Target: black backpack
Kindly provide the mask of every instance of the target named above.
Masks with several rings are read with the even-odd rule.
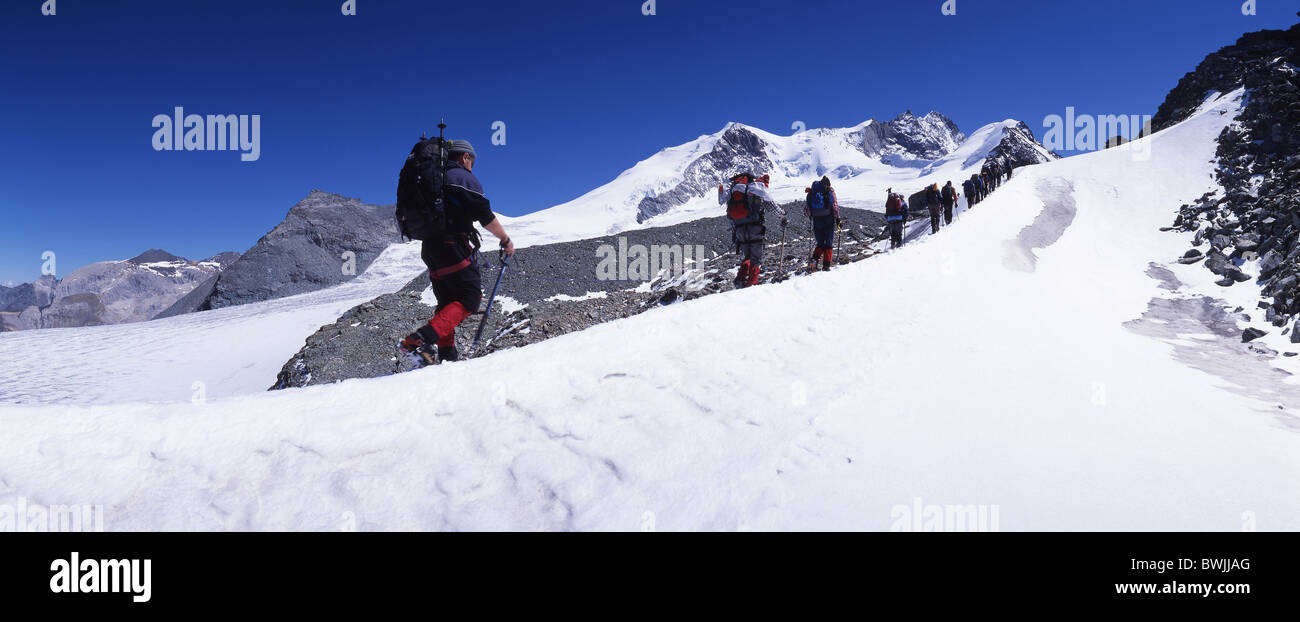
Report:
[[[446,124],[439,123],[440,136],[435,138],[422,138],[411,150],[399,175],[395,216],[401,235],[408,239],[423,241],[444,239],[447,234],[447,218],[444,199],[444,187],[448,155],[446,140],[441,136]]]

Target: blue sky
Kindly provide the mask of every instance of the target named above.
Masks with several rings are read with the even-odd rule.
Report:
[[[0,194],[4,211],[0,240],[0,283],[38,277],[43,251],[56,251],[60,275],[93,261],[126,258],[156,246],[193,259],[250,247],[313,188],[383,204],[392,203],[398,167],[415,138],[445,116],[452,136],[472,140],[480,153],[477,172],[499,213],[521,215],[575,198],[666,146],[684,143],[735,120],[787,135],[796,120],[810,127],[840,127],[910,111],[940,110],[967,131],[1009,117],[1025,120],[1041,138],[1044,117],[1070,107],[1097,114],[1151,114],[1180,77],[1208,54],[1248,31],[1291,26],[1300,3],[1259,0],[1257,16],[1243,16],[1238,0],[1094,0],[1085,4],[1035,0],[956,0],[957,16],[941,15],[942,0],[747,0],[658,0],[654,17],[641,15],[642,0],[550,0],[471,2],[416,0],[356,0],[357,16],[341,15],[342,0],[57,0],[56,16],[41,16],[42,0],[7,0],[0,9],[0,136]],[[152,119],[178,106],[193,114],[261,114],[261,158],[242,163],[237,152],[154,151]],[[506,122],[507,145],[491,146],[492,124]]]

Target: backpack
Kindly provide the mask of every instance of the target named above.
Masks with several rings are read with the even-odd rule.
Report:
[[[447,148],[445,139],[441,136],[434,138],[422,139],[411,150],[399,174],[395,215],[400,233],[408,240],[438,240],[447,237],[447,217],[444,200],[444,189],[447,161]],[[440,123],[440,130],[446,127]]]
[[[824,185],[820,180],[813,184],[806,200],[810,216],[814,218],[824,218],[833,215],[833,205],[830,193],[829,187]]]
[[[903,211],[903,201],[901,195],[895,194],[891,194],[888,199],[886,205],[886,216],[901,216]]]
[[[927,207],[934,208],[938,207],[942,204],[941,197],[941,192],[933,187],[930,187],[925,190],[924,200]]]
[[[954,187],[950,185],[946,185],[943,189],[943,198],[948,202],[952,202],[955,200],[955,196],[956,192]]]
[[[758,180],[750,174],[746,173],[737,176],[732,179],[732,189],[731,196],[727,203],[727,215],[734,226],[739,225],[759,223],[763,221],[763,212],[760,206],[755,204],[748,190],[749,184],[754,183]],[[745,184],[746,189],[743,193],[736,188],[741,184]]]

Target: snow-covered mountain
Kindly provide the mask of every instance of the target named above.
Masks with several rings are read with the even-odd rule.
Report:
[[[1192,234],[1159,232],[1179,206],[1216,189],[1216,140],[1242,110],[1243,91],[1211,98],[1186,121],[1136,142],[1138,148],[1161,156],[1142,160],[1123,147],[1029,167],[940,235],[924,237],[900,251],[824,273],[665,307],[485,358],[401,375],[311,388],[202,398],[188,383],[242,371],[223,350],[229,339],[253,340],[228,323],[282,330],[297,316],[319,312],[288,298],[157,321],[148,326],[149,347],[176,354],[186,371],[164,377],[121,375],[112,390],[132,385],[138,403],[111,405],[86,399],[72,384],[98,381],[93,369],[56,383],[81,405],[0,405],[1,503],[23,495],[50,503],[101,503],[107,529],[332,530],[346,517],[359,529],[492,529],[663,530],[896,529],[898,507],[997,508],[1000,530],[1241,530],[1244,520],[1262,530],[1300,529],[1300,437],[1295,434],[1300,398],[1294,359],[1268,358],[1241,344],[1234,289],[1217,288],[1207,270],[1178,262]],[[0,336],[0,358],[19,361],[53,348],[33,332]],[[84,328],[126,350],[136,346],[121,333],[140,325]],[[6,367],[0,389],[31,382],[25,371]],[[214,352],[220,360],[204,371],[191,352]],[[758,330],[735,330],[738,316]],[[352,282],[307,297],[358,287]]]
[[[238,258],[238,253],[225,253],[195,262],[154,248],[128,260],[100,262],[80,268],[61,279],[46,275],[35,282],[0,292],[0,325],[6,331],[45,328],[64,328],[135,322],[149,319],[191,291],[200,283],[219,273]]]
[[[889,122],[870,120],[850,128],[808,130],[791,136],[781,136],[743,124],[731,123],[718,132],[662,151],[628,169],[611,182],[572,201],[522,217],[505,220],[515,238],[530,244],[589,238],[638,228],[669,225],[719,214],[715,187],[724,179],[741,170],[771,175],[773,195],[781,202],[800,201],[808,184],[824,175],[831,177],[843,205],[880,210],[887,188],[914,191],[934,182],[959,181],[978,169],[991,154],[1012,159],[1018,167],[1047,162],[1057,157],[1036,142],[1031,129],[1013,119],[984,126],[967,137],[953,122],[935,111],[918,118],[908,112]]]

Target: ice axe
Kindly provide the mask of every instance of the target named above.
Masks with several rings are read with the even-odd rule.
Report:
[[[483,317],[477,330],[469,354],[471,356],[476,353],[480,345],[483,333],[487,322],[490,318],[490,314],[496,296],[503,277],[509,265],[510,257],[502,250],[499,256],[501,263],[501,268],[487,303]]]

